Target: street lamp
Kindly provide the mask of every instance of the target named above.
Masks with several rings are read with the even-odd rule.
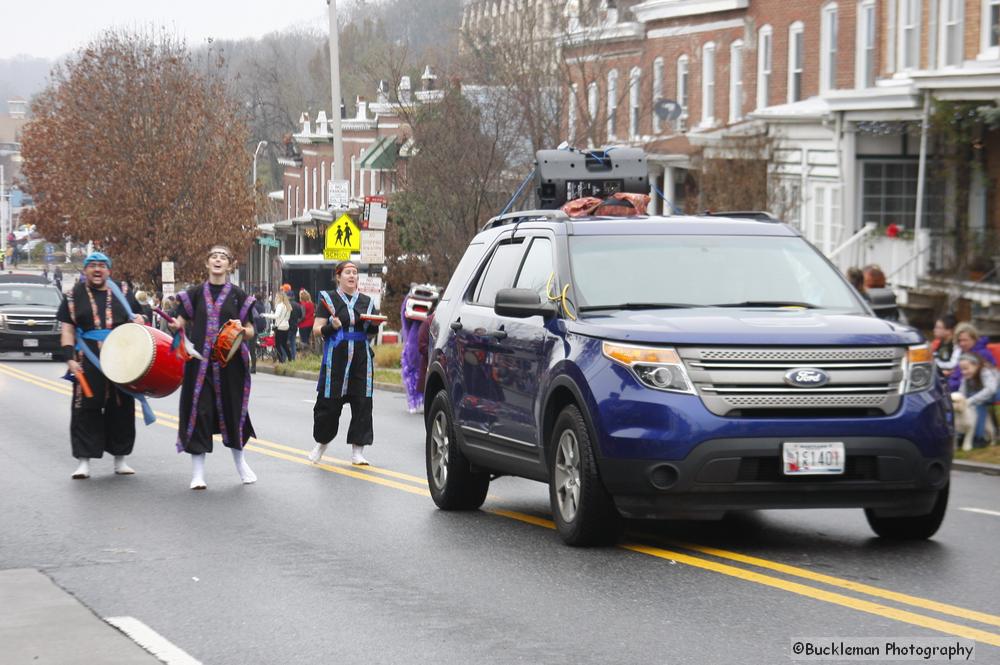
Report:
[[[253,157],[253,186],[256,191],[257,184],[257,159],[260,152],[263,147],[267,146],[267,140],[260,140],[255,150]]]

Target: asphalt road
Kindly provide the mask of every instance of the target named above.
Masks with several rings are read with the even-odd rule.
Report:
[[[352,469],[341,433],[321,468],[309,465],[313,387],[309,381],[256,374],[250,410],[258,435],[247,456],[260,482],[241,486],[227,450],[208,456],[206,492],[189,491],[189,458],[174,452],[176,397],[153,401],[159,423],[139,429],[131,478],[112,475],[110,458],[95,462],[88,481],[73,481],[68,434],[69,398],[61,364],[8,357],[0,360],[0,569],[38,568],[102,617],[133,617],[205,664],[294,663],[785,663],[795,637],[967,638],[977,640],[976,662],[1000,663],[1000,477],[954,473],[950,509],[940,533],[930,542],[891,545],[873,537],[860,511],[782,511],[750,513],[714,523],[633,523],[620,547],[583,550],[563,546],[549,523],[547,489],[541,484],[506,478],[495,481],[483,511],[467,514],[438,512],[425,491],[422,418],[406,413],[403,395],[377,392],[371,469]]]

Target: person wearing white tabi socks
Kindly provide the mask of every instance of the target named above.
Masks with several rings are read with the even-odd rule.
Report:
[[[372,299],[358,290],[358,270],[356,264],[345,260],[336,267],[337,289],[330,292],[320,291],[314,322],[314,335],[323,339],[322,356],[314,414],[313,437],[317,444],[308,456],[309,461],[319,463],[328,445],[337,435],[342,409],[346,403],[351,406],[351,419],[346,438],[348,444],[352,446],[351,464],[364,467],[369,464],[364,454],[364,448],[373,444],[373,402],[374,352],[370,344],[371,338],[378,332],[379,322],[385,318],[380,315]]]
[[[105,377],[100,368],[99,358],[101,345],[112,329],[130,322],[132,316],[137,323],[144,323],[143,317],[131,314],[140,308],[127,289],[111,281],[111,259],[102,252],[92,252],[84,258],[84,279],[75,283],[58,310],[57,319],[61,324],[61,353],[68,365],[67,379],[73,382],[70,434],[73,456],[78,460],[78,467],[72,475],[73,480],[90,478],[90,460],[102,457],[105,451],[113,456],[115,475],[131,475],[135,473],[125,460],[132,453],[136,434],[135,419],[135,399]]]
[[[201,358],[193,357],[186,362],[180,399],[177,450],[191,454],[192,463],[191,490],[204,490],[207,486],[204,469],[206,454],[213,452],[213,435],[219,435],[224,446],[230,449],[241,481],[245,484],[256,483],[257,477],[246,462],[243,449],[249,439],[255,435],[248,411],[251,382],[248,343],[255,334],[251,310],[255,299],[228,280],[235,265],[231,249],[217,244],[207,252],[208,280],[178,294],[178,304],[170,329],[183,331]]]

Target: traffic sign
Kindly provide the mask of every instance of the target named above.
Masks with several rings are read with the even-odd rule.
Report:
[[[360,231],[349,215],[343,214],[327,228],[325,235],[324,259],[341,261],[349,259],[352,253],[359,253],[361,249]]]
[[[382,290],[382,279],[380,276],[364,275],[359,275],[358,286],[358,290],[362,293],[369,296],[373,300],[375,308],[380,309]]]
[[[388,204],[385,196],[375,195],[377,196],[366,196],[363,211],[363,229],[383,230],[386,228]]]
[[[328,184],[328,202],[329,208],[340,210],[345,210],[349,208],[349,196],[350,184],[348,180],[330,180]]]
[[[381,230],[369,230],[361,230],[361,262],[367,264],[385,264],[385,232]]]

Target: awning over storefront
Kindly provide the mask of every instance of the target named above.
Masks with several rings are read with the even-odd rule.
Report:
[[[281,267],[296,268],[327,267],[336,266],[339,262],[335,260],[325,260],[322,254],[295,255],[287,254],[278,256]]]
[[[389,170],[395,168],[395,164],[399,153],[399,149],[394,136],[380,138],[367,152],[360,163],[359,168],[363,170]]]

